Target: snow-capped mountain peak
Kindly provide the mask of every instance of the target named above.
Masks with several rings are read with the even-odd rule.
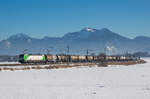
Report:
[[[81,30],[81,31],[94,32],[96,31],[94,30],[97,30],[92,28],[86,27]]]
[[[87,26],[86,30],[89,32],[95,32],[95,29],[89,28]]]

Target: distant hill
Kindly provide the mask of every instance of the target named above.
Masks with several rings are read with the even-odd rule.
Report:
[[[149,37],[139,36],[133,39],[128,38],[120,35],[106,28],[99,29],[95,29],[86,27],[87,28],[84,28],[79,31],[65,34],[63,37],[44,37],[43,39],[39,39],[33,38],[29,36],[22,33],[17,34],[12,36],[5,40],[2,40],[0,43],[0,54],[11,55],[21,54],[24,49],[28,49],[28,53],[46,53],[46,50],[49,49],[51,53],[66,53],[67,49],[67,45],[69,45],[70,49],[70,53],[75,54],[84,54],[86,53],[86,49],[89,49],[90,53],[97,53],[104,52],[106,49],[106,52],[111,53],[120,54],[118,53],[133,52],[140,52],[138,51],[150,52],[150,39]]]

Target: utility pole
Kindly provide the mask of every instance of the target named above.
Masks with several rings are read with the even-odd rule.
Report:
[[[23,52],[24,55],[28,49],[24,49]]]
[[[86,57],[87,61],[89,61],[88,57],[89,55],[89,51],[93,51],[89,49],[87,49],[86,52]]]
[[[69,58],[70,47],[71,46],[67,45],[67,63],[69,66],[69,61],[70,59],[69,60],[70,56]]]
[[[94,51],[90,49],[87,49],[86,52],[87,57],[88,56],[90,51]]]
[[[106,56],[107,52],[107,47],[105,45],[104,49],[104,53]]]
[[[47,49],[47,53],[49,56],[50,51],[51,50]]]
[[[50,51],[54,48],[52,47],[47,47],[51,49],[47,49],[47,54],[50,54]]]
[[[89,50],[88,48],[86,52],[87,56],[89,55]]]
[[[67,46],[67,55],[69,55],[70,50],[70,46],[68,44]]]

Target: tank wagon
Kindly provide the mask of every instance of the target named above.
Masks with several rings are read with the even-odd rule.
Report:
[[[70,62],[74,63],[81,62],[96,62],[111,61],[128,61],[137,60],[137,58],[130,56],[108,56],[104,55],[94,56],[87,55],[89,56],[84,55],[86,56],[82,55],[54,55],[46,54],[48,55],[44,54],[46,55],[42,54],[44,55],[40,54],[42,55],[38,54],[22,54],[20,55],[19,56],[19,61],[20,63],[29,64],[38,64],[43,63],[41,64],[54,63],[61,63]]]
[[[46,55],[47,63],[54,63],[58,62],[58,56],[54,55]]]
[[[80,57],[77,55],[71,55],[70,58],[71,62],[79,62],[80,61]]]

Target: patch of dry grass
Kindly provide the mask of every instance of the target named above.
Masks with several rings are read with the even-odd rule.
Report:
[[[146,61],[142,60],[138,60],[140,61],[129,61],[115,62],[116,61],[112,62],[110,62],[106,63],[108,62],[102,63],[75,63],[67,64],[69,63],[65,64],[55,64],[43,67],[44,66],[38,66],[40,65],[30,67],[24,66],[26,67],[22,67],[22,66],[17,68],[13,67],[6,67],[0,68],[0,71],[5,70],[15,71],[16,70],[29,70],[34,69],[34,70],[49,69],[54,69],[65,68],[80,67],[81,66],[92,67],[96,66],[101,67],[107,67],[109,65],[126,65],[141,64],[146,63]]]
[[[146,61],[142,60],[138,60],[140,61],[128,61],[116,62],[110,62],[107,64],[112,65],[128,65],[141,64],[146,63]]]

